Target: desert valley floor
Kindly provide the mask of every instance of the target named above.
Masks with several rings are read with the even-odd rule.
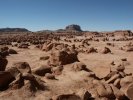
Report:
[[[69,38],[64,37],[60,37],[60,40],[50,40],[50,42],[42,44],[41,46],[32,44],[28,45],[28,47],[23,47],[14,44],[10,45],[6,45],[10,51],[13,50],[17,52],[16,54],[11,53],[5,58],[0,59],[7,59],[8,63],[7,63],[5,71],[0,71],[1,76],[0,77],[0,87],[7,85],[6,89],[0,91],[0,100],[129,100],[133,100],[133,95],[132,97],[133,89],[133,80],[132,76],[133,72],[133,37],[127,37],[126,40],[112,40],[113,37],[108,37],[109,40],[102,40],[106,37],[93,37],[91,40],[89,36],[80,36],[76,36]],[[5,77],[9,77],[4,74],[5,72],[9,72],[14,76],[14,80],[9,83],[6,81]],[[27,72],[27,66],[22,67],[25,62],[29,64],[30,68],[31,68],[31,72]],[[12,73],[10,69],[16,66],[19,71],[19,75],[17,72]],[[38,85],[44,86],[44,89],[39,89],[34,82],[34,78]],[[1,45],[1,49],[5,47],[5,45]],[[124,36],[120,36],[119,38],[125,38]],[[21,45],[26,45],[26,43],[21,43]],[[24,82],[23,86],[20,82]],[[17,64],[14,64],[18,62],[22,62]],[[67,46],[63,45],[67,43]],[[68,57],[73,57],[71,58]],[[115,74],[110,74],[113,73]]]

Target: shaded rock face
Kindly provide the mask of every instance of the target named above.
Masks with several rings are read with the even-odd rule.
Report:
[[[8,63],[7,59],[3,58],[0,56],[0,71],[4,71],[6,68],[7,63]]]
[[[60,95],[55,99],[53,100],[80,100],[82,99],[78,96],[73,94],[63,94],[65,95]]]
[[[0,91],[6,89],[7,87],[13,79],[14,79],[10,73],[11,72],[8,72],[0,71]]]
[[[17,54],[17,50],[16,52],[14,49],[10,49],[8,50],[9,54]]]
[[[79,25],[73,25],[75,24],[66,26],[66,30],[71,31],[82,31]]]
[[[8,47],[4,46],[2,47],[0,47],[0,56],[4,58],[9,55],[8,49],[10,49]]]

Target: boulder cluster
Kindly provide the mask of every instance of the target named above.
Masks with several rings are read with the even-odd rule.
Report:
[[[29,64],[26,62],[17,62],[13,64],[11,68],[5,69],[0,71],[0,90],[4,90],[9,88],[10,89],[18,89],[22,88],[25,84],[25,80],[26,81],[28,80],[30,85],[36,89],[40,89],[43,90],[44,88],[44,86],[42,82],[33,75]],[[2,67],[1,65],[0,67]]]

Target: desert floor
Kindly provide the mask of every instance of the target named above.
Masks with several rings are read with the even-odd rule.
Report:
[[[67,64],[69,65],[64,65],[64,68],[62,74],[58,76],[56,76],[56,80],[51,80],[47,79],[44,77],[40,77],[42,80],[46,82],[45,85],[49,88],[44,91],[40,91],[36,93],[32,94],[25,90],[24,92],[24,89],[16,90],[9,91],[9,90],[1,92],[0,95],[0,99],[4,99],[17,100],[25,100],[23,99],[32,100],[34,99],[39,100],[50,100],[50,98],[54,95],[74,93],[75,92],[77,93],[84,89],[90,88],[92,88],[88,85],[91,84],[91,78],[88,78],[88,73],[84,71],[77,72],[73,72],[71,69],[72,64]],[[101,42],[90,41],[91,46],[89,47],[93,47],[92,46],[98,49],[98,53],[92,53],[88,54],[84,53],[79,53],[78,56],[79,61],[80,61],[87,65],[87,69],[88,68],[93,71],[96,75],[106,74],[106,72],[102,72],[107,70],[110,66],[111,70],[115,70],[115,67],[117,66],[111,66],[110,64],[113,60],[116,65],[117,65],[120,63],[122,58],[127,58],[128,65],[126,67],[125,72],[128,73],[133,73],[133,52],[129,52],[123,51],[119,49],[120,47],[125,45],[126,44],[130,42],[120,41],[114,41],[115,47],[107,46],[106,43],[108,42],[104,42],[100,41]],[[33,69],[42,65],[44,65],[48,62],[46,61],[40,60],[40,57],[48,55],[49,56],[50,55],[50,51],[48,52],[42,51],[34,46],[32,45],[28,48],[30,49],[20,49],[16,47],[10,47],[18,52],[18,54],[13,54],[9,56],[7,56],[8,62],[7,68],[10,68],[14,62],[21,61],[25,61],[29,63],[31,68]],[[101,53],[102,49],[106,46],[109,47],[111,49],[112,53],[113,54],[103,54]],[[76,46],[78,44],[77,42]]]

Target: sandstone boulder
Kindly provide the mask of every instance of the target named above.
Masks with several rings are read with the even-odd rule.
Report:
[[[110,85],[116,98],[119,100],[127,100],[124,98],[126,98],[125,94],[117,88],[112,84]]]
[[[120,82],[121,89],[119,90],[123,91],[126,95],[128,94],[126,94],[128,89],[129,85],[133,83],[133,77],[131,76],[127,76],[123,78],[122,78]]]
[[[116,69],[117,69],[117,71],[123,72],[125,70],[125,66],[121,64],[119,65],[118,65]]]
[[[47,73],[46,72],[45,77],[48,79],[55,79],[55,76],[53,74]]]
[[[17,68],[21,73],[31,73],[31,69],[29,64],[26,62],[17,62],[12,65],[12,66]]]
[[[49,56],[44,56],[40,57],[40,60],[48,60],[49,58]]]
[[[75,51],[69,52],[61,50],[62,51],[58,50],[53,50],[55,51],[52,51],[50,56],[49,63],[49,64],[54,66],[59,65],[64,65],[72,63],[78,61],[77,52]]]
[[[62,74],[63,66],[59,65],[61,66],[53,67],[51,70],[54,75],[58,75]]]
[[[74,63],[73,63],[72,67],[74,71],[79,71],[83,70],[85,71],[89,71],[91,70],[87,69],[86,65],[84,63],[80,62],[76,62]]]
[[[85,52],[90,53],[97,53],[97,49],[96,49],[93,47],[90,48]]]
[[[111,52],[111,51],[108,47],[104,47],[103,51],[102,49],[102,54],[112,53]]]
[[[47,65],[43,65],[39,67],[32,70],[33,73],[40,76],[45,76],[46,73],[52,73],[51,68],[51,67]]]
[[[95,87],[100,97],[107,97],[108,95],[107,91],[104,85],[104,84],[97,80],[93,80],[94,87]]]
[[[17,50],[16,52],[14,49],[10,49],[8,50],[9,54],[17,54]]]
[[[133,83],[129,85],[127,91],[127,93],[126,93],[129,99],[132,100],[133,100]]]

